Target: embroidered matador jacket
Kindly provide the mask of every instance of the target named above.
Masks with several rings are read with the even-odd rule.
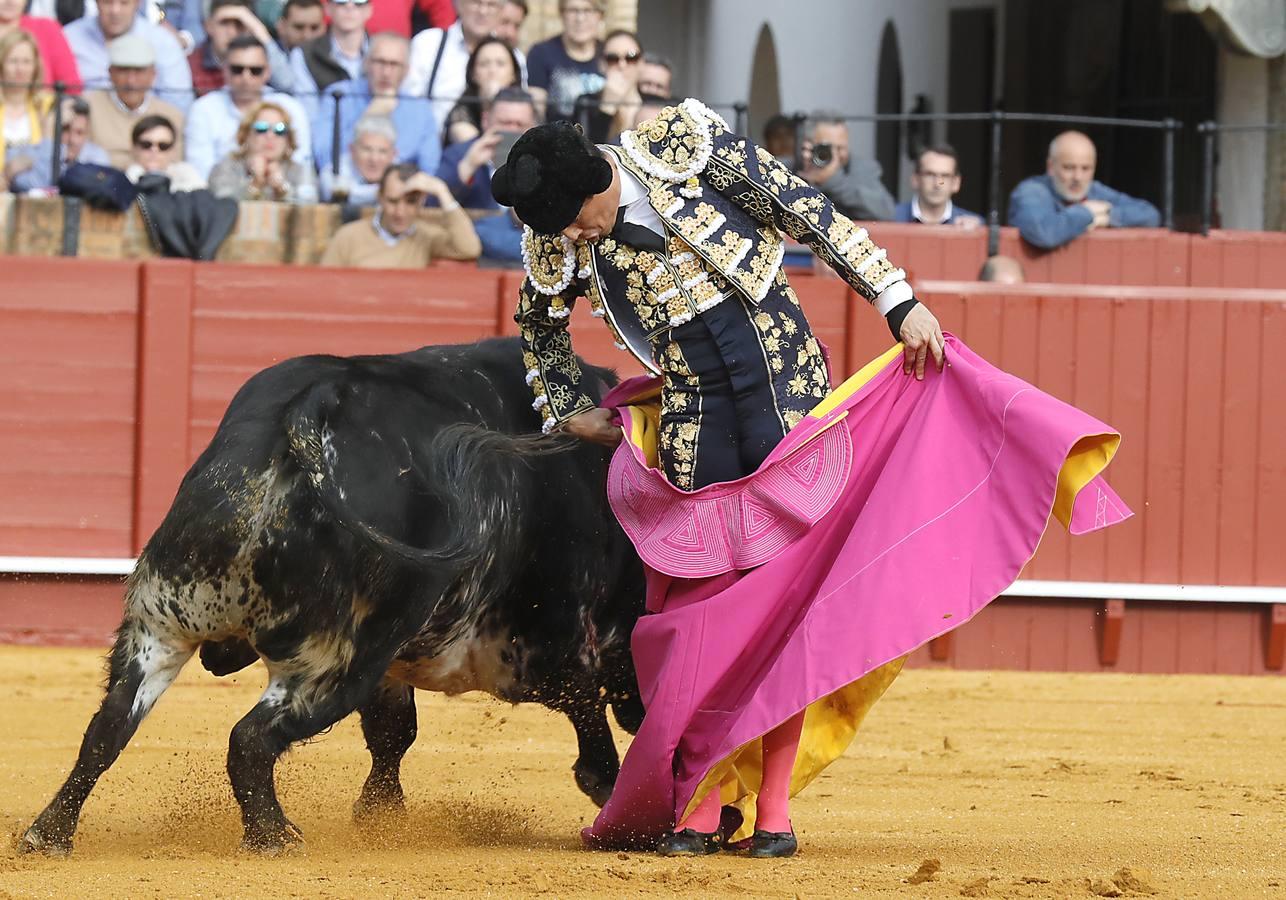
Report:
[[[660,458],[667,479],[685,491],[748,474],[830,389],[824,354],[781,268],[784,250],[783,232],[805,244],[870,303],[906,277],[860,227],[835,210],[828,199],[750,141],[731,132],[721,117],[691,98],[622,135],[622,146],[601,148],[641,182],[666,231],[664,252],[634,247],[611,235],[592,243],[524,231],[523,253],[526,270],[516,315],[525,349],[527,378],[548,431],[595,404],[581,387],[581,374],[566,327],[575,298],[587,298],[594,316],[606,319],[618,341],[651,372],[663,377]]]

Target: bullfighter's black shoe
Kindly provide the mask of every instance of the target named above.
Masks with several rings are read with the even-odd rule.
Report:
[[[781,858],[793,856],[797,852],[798,843],[793,831],[787,832],[771,832],[756,830],[749,842],[748,855],[754,858]]]
[[[717,853],[721,850],[721,841],[718,832],[705,833],[689,828],[668,834],[659,841],[655,849],[659,855],[668,857],[687,856],[702,856]]]

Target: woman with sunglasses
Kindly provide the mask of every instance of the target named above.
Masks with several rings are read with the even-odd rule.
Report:
[[[131,132],[130,163],[124,172],[131,182],[137,183],[144,175],[160,175],[168,178],[170,192],[186,192],[205,188],[206,184],[194,167],[183,161],[175,159],[176,131],[170,119],[160,115],[147,115],[138,120]]]
[[[502,89],[521,85],[521,72],[517,57],[512,49],[499,38],[486,38],[477,45],[467,61],[465,90],[447,116],[443,133],[443,147],[472,140],[481,134],[481,113],[484,106]]]
[[[595,143],[615,143],[620,133],[633,127],[635,114],[643,102],[638,87],[643,51],[636,34],[626,30],[615,30],[608,35],[599,58],[599,65],[605,79],[603,87],[598,92],[582,94],[576,101],[573,120],[580,123],[589,139]]]
[[[260,102],[251,108],[240,124],[237,134],[238,148],[216,165],[210,176],[210,189],[216,196],[242,200],[265,200],[298,203],[311,203],[317,200],[316,184],[311,169],[291,160],[296,144],[289,114],[282,106],[271,102]]]

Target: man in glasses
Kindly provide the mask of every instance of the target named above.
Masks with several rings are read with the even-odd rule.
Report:
[[[81,97],[65,97],[61,113],[60,170],[57,174],[51,171],[53,145],[50,139],[12,151],[6,161],[4,177],[0,177],[0,184],[7,180],[9,189],[16,193],[24,193],[34,190],[51,190],[56,186],[61,172],[74,162],[107,166],[110,162],[107,151],[90,141],[90,106]]]
[[[231,41],[243,35],[251,35],[266,47],[271,73],[270,84],[274,89],[287,92],[292,91],[292,80],[288,57],[276,44],[264,24],[255,16],[249,0],[213,0],[205,25],[207,40],[188,57],[195,93],[200,96],[223,87],[226,83],[223,63]]]
[[[324,7],[330,23],[326,33],[292,50],[290,60],[293,78],[293,94],[300,100],[311,122],[315,122],[320,95],[336,82],[359,79],[370,47],[367,25],[372,13],[371,0],[327,0]]]
[[[163,116],[181,130],[184,116],[175,106],[155,96],[152,90],[155,79],[155,51],[147,41],[136,35],[126,34],[109,44],[109,75],[112,85],[111,92],[94,91],[85,95],[91,110],[91,140],[109,152],[112,166],[123,169],[131,163],[132,135],[135,124],[145,116]],[[182,157],[181,145],[176,156]]]
[[[296,144],[293,160],[303,166],[311,167],[311,133],[307,116],[299,101],[287,94],[267,90],[271,72],[267,50],[259,40],[250,35],[242,35],[229,42],[224,61],[225,86],[202,97],[195,102],[189,114],[184,136],[187,147],[187,159],[202,177],[208,179],[213,166],[237,146],[236,134],[243,116],[261,101],[269,101],[280,106],[289,113]]]
[[[85,88],[106,88],[110,86],[108,44],[127,33],[145,39],[154,49],[156,58],[155,92],[181,109],[186,109],[192,101],[192,80],[185,53],[178,40],[170,31],[139,16],[139,0],[99,0],[97,15],[82,17],[64,26],[64,35],[74,54]]]
[[[962,185],[957,152],[948,144],[942,143],[923,148],[917,156],[915,168],[909,180],[914,193],[912,199],[897,206],[893,221],[908,223],[935,224],[948,224],[963,228],[973,228],[984,224],[981,216],[954,205],[953,198]]]
[[[458,20],[448,28],[424,30],[413,38],[411,45],[410,70],[403,84],[403,93],[411,96],[426,97],[432,101],[437,122],[444,122],[452,107],[464,92],[469,57],[480,41],[493,35],[500,24],[501,0],[455,0]],[[525,80],[526,60],[521,51],[515,50],[516,55]]]
[[[334,160],[342,157],[343,149],[352,143],[357,122],[366,117],[389,119],[393,123],[397,138],[395,160],[415,162],[423,171],[435,171],[441,155],[441,137],[431,105],[424,98],[399,95],[400,87],[408,67],[409,41],[393,32],[385,32],[372,37],[368,54],[364,64],[365,77],[335,83],[327,89],[328,96],[321,99],[314,125],[314,158],[320,169],[334,169]],[[336,103],[331,97],[339,93],[338,110],[340,124],[337,141],[335,127]]]
[[[562,33],[531,47],[528,66],[528,83],[540,109],[544,109],[546,122],[573,117],[575,100],[582,95],[595,93],[604,86],[605,78],[599,68],[600,36],[604,15],[603,0],[559,0],[559,10],[563,25]]]

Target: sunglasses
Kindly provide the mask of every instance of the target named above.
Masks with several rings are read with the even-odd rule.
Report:
[[[164,152],[168,152],[174,145],[174,141],[162,141],[140,140],[134,146],[146,151],[157,150]]]
[[[252,126],[255,133],[264,134],[270,131],[277,136],[285,136],[289,131],[289,126],[283,122],[272,123],[265,121],[255,121]]]
[[[351,5],[358,7],[367,6],[370,0],[329,0],[333,5],[341,7]]]
[[[239,76],[248,73],[255,77],[261,77],[266,70],[265,66],[229,64],[229,71],[232,76]]]
[[[602,58],[607,65],[628,64],[635,64],[640,60],[641,54],[637,52],[631,52],[623,55],[612,53],[604,54]]]

